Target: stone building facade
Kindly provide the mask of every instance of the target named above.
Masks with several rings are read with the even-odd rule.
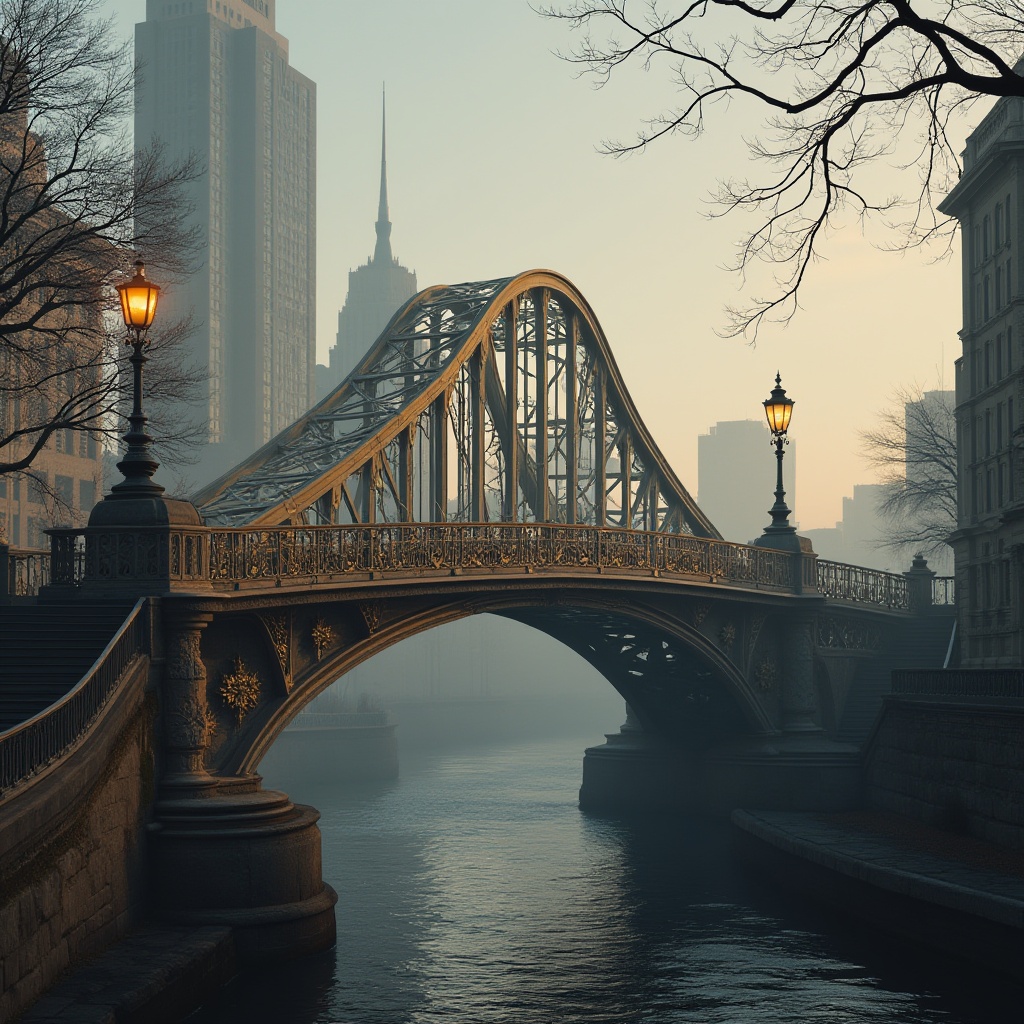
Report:
[[[939,208],[957,218],[961,224],[963,300],[962,354],[956,363],[956,402],[958,470],[958,523],[951,541],[954,550],[962,665],[967,667],[1020,665],[1022,654],[1022,584],[1024,580],[1024,481],[1021,458],[1024,435],[1021,416],[1024,393],[1024,358],[1020,252],[1024,241],[1024,98],[1001,98],[966,142],[961,179]]]

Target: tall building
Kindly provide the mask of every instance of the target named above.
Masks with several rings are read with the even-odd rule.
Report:
[[[768,509],[773,505],[776,480],[776,461],[771,446],[771,435],[765,422],[752,420],[718,422],[707,433],[698,437],[698,504],[726,540],[745,543],[758,537],[770,520]],[[787,448],[784,469],[784,481],[787,505],[794,512],[791,521],[796,520],[796,446],[792,441]]]
[[[1001,98],[966,141],[961,178],[939,209],[958,218],[961,227],[963,320],[961,357],[956,362],[956,395],[958,490],[957,526],[953,539],[962,665],[970,667],[1021,665],[1022,652],[1022,582],[1024,578],[1024,482],[1022,456],[1021,404],[1024,399],[1024,358],[1022,354],[1021,253],[1024,243],[1024,98]]]
[[[365,264],[350,272],[347,297],[339,313],[336,343],[329,351],[329,365],[317,367],[317,399],[322,398],[336,387],[351,371],[365,354],[400,306],[418,292],[415,272],[401,266],[392,253],[390,238],[392,226],[389,220],[386,157],[386,112],[382,107],[382,135],[379,200],[374,253]]]
[[[206,424],[206,441],[193,483],[202,484],[226,471],[308,410],[314,398],[315,336],[315,248],[316,91],[314,83],[288,65],[288,41],[274,29],[275,0],[147,0],[146,21],[136,26],[136,58],[141,70],[136,84],[135,135],[140,144],[157,137],[171,161],[194,152],[206,170],[191,193],[207,245],[204,264],[184,287],[166,295],[161,316],[192,312],[197,326],[191,342],[195,361],[208,369],[201,406],[182,412]]]

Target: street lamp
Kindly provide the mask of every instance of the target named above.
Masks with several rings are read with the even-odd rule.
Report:
[[[160,288],[146,279],[144,263],[139,259],[135,264],[135,276],[129,281],[117,285],[123,318],[127,329],[127,343],[133,349],[129,360],[133,369],[133,409],[129,419],[129,430],[123,437],[128,446],[125,456],[117,465],[125,478],[111,489],[111,496],[128,498],[157,496],[163,493],[164,488],[151,479],[159,464],[153,456],[150,447],[152,439],[145,430],[147,420],[142,407],[143,367],[147,360],[142,351],[149,342],[147,332],[155,317]]]
[[[787,432],[795,402],[787,396],[785,391],[781,386],[781,376],[777,372],[776,385],[769,397],[763,403],[777,458],[777,484],[775,492],[775,503],[769,511],[773,522],[765,528],[765,534],[772,535],[795,533],[795,527],[788,523],[790,511],[786,504],[782,470],[784,447],[788,442]]]

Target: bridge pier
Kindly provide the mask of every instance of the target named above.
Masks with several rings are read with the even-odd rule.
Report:
[[[220,781],[205,796],[161,800],[157,806],[157,819],[150,832],[154,899],[158,914],[169,923],[192,925],[227,925],[233,929],[236,952],[243,962],[255,963],[299,956],[334,945],[336,892],[323,882],[321,868],[321,836],[317,824],[319,812],[308,806],[293,804],[284,793],[262,790],[259,775]]]
[[[210,775],[205,765],[213,719],[206,704],[207,674],[201,651],[201,635],[213,616],[171,607],[165,614],[166,650],[161,689],[164,747],[164,763],[150,836],[153,900],[158,916],[175,924],[231,926],[238,958],[249,963],[299,956],[332,946],[335,940],[335,891],[322,881],[321,840],[316,809],[292,803],[284,793],[262,790],[259,775],[231,778]]]

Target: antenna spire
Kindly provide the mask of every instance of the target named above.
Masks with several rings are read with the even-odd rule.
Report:
[[[375,226],[377,238],[373,261],[375,263],[391,264],[393,260],[390,242],[391,226],[389,218],[387,191],[386,160],[386,97],[385,88],[382,82],[382,127],[380,189],[378,212],[378,217]]]

